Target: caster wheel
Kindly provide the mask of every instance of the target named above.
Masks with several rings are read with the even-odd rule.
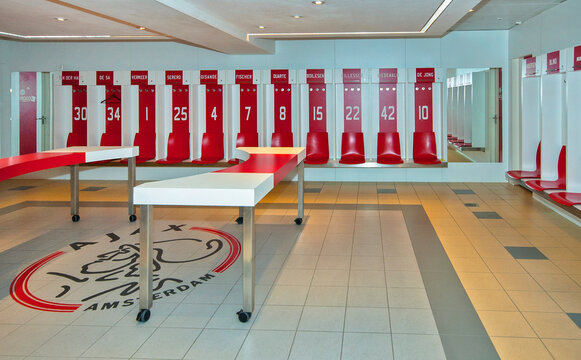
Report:
[[[139,322],[146,322],[149,320],[151,313],[149,309],[141,309],[138,313],[136,320]]]
[[[129,216],[129,221],[131,222],[135,222],[137,218],[135,214],[133,214]]]
[[[250,318],[251,317],[251,313],[249,312],[245,312],[242,310],[238,311],[237,313],[239,321],[243,323],[247,322]]]
[[[80,216],[76,214],[72,216],[72,221],[74,222],[78,222],[80,220]]]
[[[235,220],[237,224],[243,224],[243,217],[239,217]]]
[[[294,220],[297,225],[301,225],[303,220],[302,218],[297,218]]]

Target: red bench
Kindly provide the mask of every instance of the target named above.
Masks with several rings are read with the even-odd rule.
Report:
[[[557,189],[557,190],[566,188],[566,146],[562,146],[558,159],[557,170],[558,175],[557,180],[552,181],[548,180],[530,180],[525,182],[526,186],[533,190],[540,191]]]
[[[536,154],[536,169],[531,171],[524,171],[512,170],[505,173],[511,178],[519,180],[525,178],[541,178],[541,143],[539,143]]]

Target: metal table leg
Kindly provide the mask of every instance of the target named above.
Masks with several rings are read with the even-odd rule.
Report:
[[[239,216],[236,220],[237,223],[239,224],[243,224],[244,215],[243,211],[244,213],[244,207],[239,207]]]
[[[142,322],[146,322],[149,318],[153,300],[153,240],[151,237],[151,230],[153,226],[153,206],[149,205],[140,205],[140,250],[139,295],[139,312],[137,316],[137,321]]]
[[[297,183],[298,191],[298,216],[295,220],[296,225],[300,225],[302,222],[304,214],[304,162],[302,162],[297,166],[298,184]]]
[[[78,222],[80,218],[79,213],[79,165],[75,164],[70,166],[70,191],[71,207],[70,212],[72,216],[72,222]]]
[[[243,257],[243,307],[237,314],[240,321],[245,322],[249,320],[254,310],[254,292],[255,270],[254,252],[255,244],[254,213],[254,207],[244,207],[243,210],[244,217],[243,238],[243,249],[242,253]]]
[[[133,189],[136,183],[136,157],[132,157],[128,159],[128,208],[129,220],[133,223],[136,219],[133,194]]]

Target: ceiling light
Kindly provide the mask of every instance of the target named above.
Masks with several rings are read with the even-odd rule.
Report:
[[[55,20],[63,22],[67,20],[66,18],[61,17],[57,17],[53,19],[55,19]]]
[[[428,21],[420,31],[421,33],[425,33],[446,9],[452,1],[453,0],[444,0]]]
[[[302,15],[293,15],[292,17],[295,19],[299,19],[303,17]]]
[[[468,12],[471,13],[471,12],[475,12],[475,9],[469,9]]]
[[[142,26],[138,27],[139,30],[146,30],[146,28]]]
[[[325,4],[325,1],[323,0],[316,0],[311,2],[315,5],[321,5]]]
[[[501,17],[497,17],[498,22],[499,21],[503,20],[503,18]]]
[[[257,27],[260,29],[265,29],[265,26],[261,25]]]
[[[521,25],[522,23],[522,21],[517,21],[516,20],[515,25]]]

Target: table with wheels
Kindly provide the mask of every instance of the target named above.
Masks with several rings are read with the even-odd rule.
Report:
[[[134,196],[135,204],[140,206],[140,247],[139,310],[136,321],[144,322],[149,319],[153,300],[153,239],[151,233],[154,217],[153,206],[239,206],[240,216],[236,221],[243,224],[242,256],[243,260],[243,307],[237,314],[239,320],[244,323],[250,318],[254,309],[254,267],[255,243],[254,208],[283,178],[296,168],[298,177],[298,215],[294,222],[299,226],[303,221],[304,204],[303,200],[305,148],[299,147],[251,148],[236,148],[236,156],[244,161],[235,166],[209,173],[142,184],[134,188]]]
[[[76,147],[71,147],[4,158],[0,159],[0,181],[33,172],[55,168],[63,166],[70,166],[70,172],[71,210],[72,221],[76,222],[80,220],[79,209],[79,165],[85,163],[112,160],[124,158],[128,158],[128,208],[129,220],[133,222],[136,218],[133,202],[133,187],[135,186],[136,170],[136,157],[139,153],[139,148],[132,146],[80,146]]]

